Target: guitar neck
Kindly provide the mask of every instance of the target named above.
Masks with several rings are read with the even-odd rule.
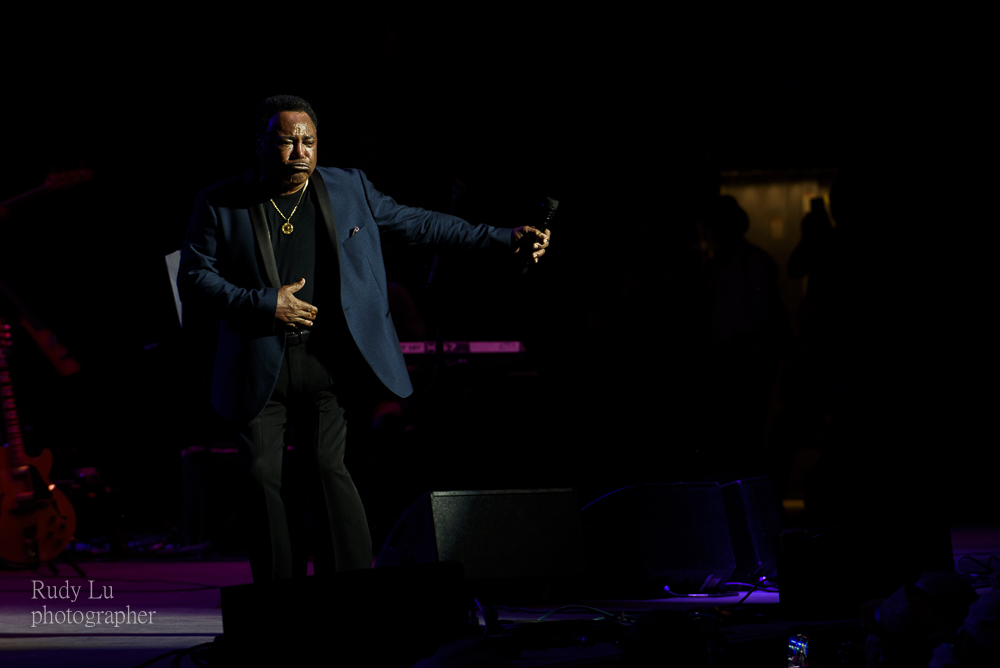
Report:
[[[3,413],[8,460],[12,468],[18,468],[26,465],[23,440],[8,363],[6,357],[6,345],[0,345],[0,405]],[[5,329],[9,327],[0,321],[0,328],[4,328],[3,333],[6,334]]]

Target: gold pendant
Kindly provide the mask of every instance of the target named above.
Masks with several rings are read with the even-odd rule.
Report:
[[[286,222],[282,225],[281,229],[284,234],[288,235],[292,233],[294,228],[290,222]]]

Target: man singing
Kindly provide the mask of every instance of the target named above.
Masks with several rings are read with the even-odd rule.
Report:
[[[177,283],[183,302],[212,312],[221,319],[211,398],[215,409],[234,422],[244,466],[244,510],[250,517],[250,562],[255,583],[306,575],[305,553],[294,550],[281,491],[285,430],[294,429],[296,446],[306,451],[310,496],[317,531],[316,574],[371,567],[372,547],[363,505],[344,463],[346,422],[340,400],[352,377],[347,368],[355,358],[389,390],[402,398],[413,393],[389,310],[380,236],[433,248],[488,251],[496,248],[537,263],[549,244],[549,232],[530,227],[507,229],[472,225],[456,217],[399,204],[376,190],[361,170],[317,167],[318,120],[309,102],[293,96],[274,96],[262,102],[255,117],[257,163],[252,170],[207,188],[198,195],[185,239]]]

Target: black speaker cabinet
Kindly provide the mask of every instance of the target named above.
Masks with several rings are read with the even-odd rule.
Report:
[[[778,505],[769,480],[765,476],[743,480],[737,480],[721,485],[736,566],[730,579],[739,582],[756,584],[760,577],[774,577],[776,573],[776,544],[782,528]]]
[[[620,489],[592,502],[583,511],[584,538],[589,568],[588,591],[594,596],[656,598],[665,596],[664,586],[675,592],[690,593],[712,590],[727,582],[736,567],[721,486],[716,483],[676,483],[672,484],[648,484]]]
[[[313,577],[221,588],[224,637],[215,645],[212,664],[226,666],[335,665],[410,666],[421,658],[431,655],[437,647],[466,636],[469,628],[469,601],[460,564],[448,563],[338,573],[331,577]]]
[[[522,598],[546,598],[546,589],[556,586],[563,594],[584,567],[577,496],[571,489],[537,489],[529,490],[445,491],[426,493],[417,499],[401,516],[387,538],[377,558],[376,567],[454,561],[463,564],[466,579],[473,591],[489,597],[504,593]]]

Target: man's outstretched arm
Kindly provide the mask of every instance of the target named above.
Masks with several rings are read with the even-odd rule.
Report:
[[[400,205],[392,198],[376,190],[364,173],[359,171],[358,175],[362,182],[369,207],[377,225],[383,234],[410,244],[420,245],[438,249],[449,248],[461,250],[510,249],[527,264],[537,262],[545,253],[550,241],[550,233],[531,226],[523,226],[515,228],[498,228],[487,225],[475,225],[451,215]]]

